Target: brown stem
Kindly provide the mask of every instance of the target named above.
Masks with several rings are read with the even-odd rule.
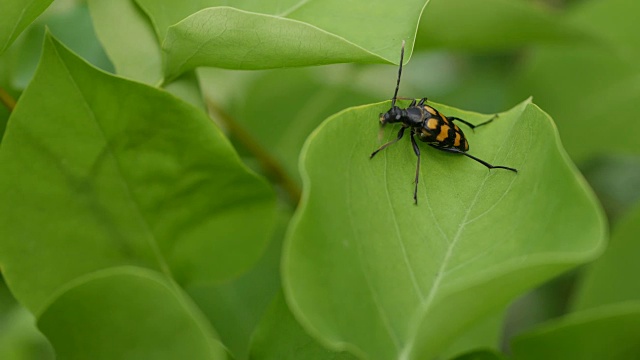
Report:
[[[0,86],[0,101],[7,107],[10,112],[14,109],[16,104],[16,100],[8,93],[2,88]]]
[[[254,155],[265,172],[273,181],[281,185],[288,195],[294,206],[296,206],[300,200],[301,194],[301,190],[297,183],[290,177],[280,163],[263,147],[259,143],[252,135],[229,114],[222,109],[211,99],[207,99],[207,104],[210,110],[214,113],[227,129],[250,153]]]

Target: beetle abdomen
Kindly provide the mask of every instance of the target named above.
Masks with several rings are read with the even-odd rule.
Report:
[[[424,106],[424,109],[431,115],[424,122],[419,132],[419,138],[420,140],[441,148],[456,148],[462,151],[468,151],[469,146],[464,134],[460,128],[437,110],[429,106]]]

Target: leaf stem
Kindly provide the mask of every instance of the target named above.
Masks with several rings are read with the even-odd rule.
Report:
[[[10,112],[15,108],[16,104],[16,100],[7,92],[1,87],[0,88],[0,101],[7,107]]]
[[[277,159],[272,156],[250,133],[229,114],[208,97],[206,100],[208,107],[224,125],[231,135],[235,137],[248,151],[255,156],[264,172],[271,180],[280,185],[287,194],[289,199],[293,206],[297,206],[300,200],[301,194],[301,190],[298,184],[289,176],[284,168]]]

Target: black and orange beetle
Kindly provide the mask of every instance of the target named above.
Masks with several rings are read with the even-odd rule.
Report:
[[[464,155],[484,165],[489,169],[499,168],[517,172],[516,168],[492,165],[478,158],[467,153],[469,145],[462,130],[452,121],[459,121],[473,129],[489,123],[495,119],[497,115],[482,123],[475,125],[456,117],[447,117],[434,108],[426,104],[428,98],[423,98],[418,101],[414,99],[406,109],[396,106],[397,95],[399,88],[401,76],[405,42],[403,40],[401,51],[400,63],[396,88],[392,100],[392,107],[385,113],[380,115],[380,121],[381,125],[398,122],[402,124],[396,139],[382,145],[370,155],[371,159],[380,151],[400,140],[408,127],[412,130],[410,137],[414,152],[418,157],[415,178],[414,200],[417,205],[417,194],[420,164],[420,150],[413,135],[417,135],[420,140],[439,150]]]

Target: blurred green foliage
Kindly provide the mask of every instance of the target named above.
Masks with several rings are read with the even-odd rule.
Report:
[[[52,340],[60,358],[75,358],[102,348],[104,358],[120,358],[124,354],[86,339],[86,335],[105,336],[133,318],[136,326],[118,335],[117,342],[154,356],[146,350],[174,345],[174,355],[197,349],[204,358],[344,359],[386,357],[387,346],[367,344],[367,336],[380,328],[345,316],[336,319],[342,332],[355,327],[359,332],[339,334],[328,326],[326,310],[334,306],[355,317],[368,306],[357,301],[404,301],[408,298],[389,295],[401,290],[396,263],[383,261],[398,247],[381,248],[380,253],[340,260],[348,251],[336,251],[321,274],[314,275],[329,243],[349,238],[338,233],[352,229],[341,224],[339,189],[345,172],[339,165],[344,147],[364,143],[353,168],[363,174],[386,165],[398,167],[392,175],[365,177],[366,186],[345,192],[362,196],[359,222],[351,227],[384,233],[383,220],[371,220],[389,210],[404,212],[402,200],[410,201],[410,177],[415,161],[407,143],[400,142],[392,164],[367,163],[367,151],[377,146],[377,115],[385,106],[359,108],[331,133],[324,126],[316,161],[306,165],[318,172],[305,186],[334,181],[328,191],[316,185],[303,213],[292,217],[303,187],[298,161],[308,136],[329,116],[346,108],[390,99],[396,79],[400,39],[408,40],[400,96],[424,98],[456,107],[440,107],[455,115],[461,108],[487,114],[506,111],[529,98],[556,122],[562,144],[600,199],[613,230],[612,244],[601,260],[522,297],[506,316],[506,328],[499,325],[509,300],[570,266],[566,263],[520,285],[473,288],[471,278],[460,277],[467,311],[453,322],[458,328],[440,326],[437,331],[400,321],[416,314],[393,314],[413,349],[427,346],[411,333],[436,342],[439,353],[454,359],[535,358],[592,354],[616,345],[620,359],[640,357],[636,338],[614,330],[640,327],[639,296],[632,285],[639,238],[637,209],[640,193],[640,121],[636,121],[640,90],[639,2],[626,0],[441,0],[397,2],[285,1],[148,1],[144,0],[32,1],[29,6],[10,0],[0,17],[0,89],[19,102],[12,115],[8,105],[0,105],[0,136],[7,122],[11,132],[0,146],[3,208],[0,233],[2,269],[16,302],[2,284],[0,323],[0,359],[53,359]],[[74,262],[66,234],[105,234],[81,221],[86,214],[50,210],[75,201],[85,204],[77,187],[51,180],[57,168],[83,172],[68,162],[73,155],[86,160],[86,172],[94,176],[86,147],[75,142],[90,133],[72,122],[62,126],[50,119],[86,112],[85,106],[63,97],[56,83],[82,66],[76,55],[101,70],[152,87],[142,87],[88,67],[63,90],[67,95],[84,80],[90,112],[110,115],[106,123],[126,119],[134,124],[155,124],[168,132],[184,132],[186,138],[131,152],[118,129],[101,140],[116,153],[113,172],[120,171],[118,161],[135,163],[143,155],[201,159],[202,173],[218,174],[222,167],[207,168],[210,159],[224,163],[238,154],[257,176],[234,160],[226,183],[209,192],[184,190],[190,204],[166,202],[180,219],[214,216],[236,220],[206,234],[233,240],[237,228],[252,241],[240,250],[212,254],[191,242],[178,242],[198,231],[197,221],[185,224],[179,237],[150,242],[160,244],[171,275],[156,276],[150,251],[131,250],[128,240],[118,245],[110,270],[97,276],[84,275],[81,282],[57,271],[65,261],[83,268],[104,267],[106,258],[77,254]],[[527,149],[515,149],[512,158],[522,160],[528,153],[538,172],[518,174],[524,193],[541,182],[561,189],[563,162],[542,163],[534,149],[546,145],[556,159],[554,131],[535,125],[535,134],[545,134]],[[430,186],[423,195],[436,198],[438,186],[475,181],[476,163],[455,163],[446,155],[423,150],[423,171]],[[321,294],[352,278],[351,267],[375,269],[391,279],[360,278],[390,287],[380,298],[365,296],[358,286],[346,287],[310,312],[292,304],[292,293]],[[545,209],[577,206],[584,198],[541,192],[538,204],[520,206],[539,210],[543,222]],[[492,148],[510,140],[498,136],[500,128],[469,133],[474,153],[491,154]],[[587,243],[589,230],[598,232],[598,219],[567,227],[558,248]],[[251,192],[264,175],[277,193],[276,216],[246,204],[271,196],[268,188]],[[284,238],[291,242],[284,248],[299,264],[286,270],[286,276],[301,279],[282,290],[279,267]],[[465,208],[465,189],[442,195],[441,217]],[[454,313],[456,294],[445,294],[438,305],[442,311],[427,318],[445,325]],[[541,234],[519,245],[524,254],[555,239],[531,219],[529,225]],[[407,214],[407,235],[397,237],[408,246],[425,222],[426,214]],[[36,134],[54,145],[36,150],[52,157],[21,158]],[[378,193],[368,188],[390,183],[398,203],[380,206]],[[489,247],[494,230],[488,222],[469,239]],[[152,206],[140,213],[157,220],[158,229],[173,218]],[[207,132],[202,110],[207,110],[227,138]],[[212,201],[223,194],[236,198],[246,196],[235,210]],[[133,143],[147,145],[153,125],[141,125]],[[137,194],[172,191],[124,181]],[[13,276],[8,263],[39,279],[43,285]],[[484,290],[487,294],[491,309],[473,308],[473,299]],[[49,60],[41,59],[46,27],[57,40],[49,40]],[[181,336],[167,329],[152,340],[141,335],[165,327],[185,329]],[[104,100],[119,95],[139,100],[129,107]],[[62,102],[55,117],[47,112],[40,99]],[[446,256],[436,248],[432,259],[420,258],[427,267]],[[592,256],[596,245],[571,261],[574,265]],[[47,67],[38,82],[33,78],[38,63]],[[70,200],[47,196],[65,188]],[[222,151],[203,152],[201,145],[210,142]],[[140,304],[122,300],[138,290]],[[114,210],[125,224],[134,216]],[[45,279],[64,279],[61,290]],[[16,124],[25,123],[23,137],[17,137]],[[111,312],[98,317],[89,305]],[[147,180],[154,177],[161,168],[149,167]],[[475,123],[484,116],[463,111]],[[475,252],[471,245],[453,257]],[[167,123],[177,112],[182,123]],[[515,214],[516,204],[499,210]],[[165,317],[149,321],[160,308]],[[75,144],[76,150],[51,155]],[[222,17],[229,21],[222,26],[212,20]],[[197,68],[205,64],[232,69]],[[50,239],[50,250],[37,244]],[[122,83],[115,93],[104,89]],[[109,205],[117,197],[103,194]],[[33,174],[29,187],[23,174]],[[455,231],[455,220],[444,231]],[[422,276],[440,276],[424,270]]]

